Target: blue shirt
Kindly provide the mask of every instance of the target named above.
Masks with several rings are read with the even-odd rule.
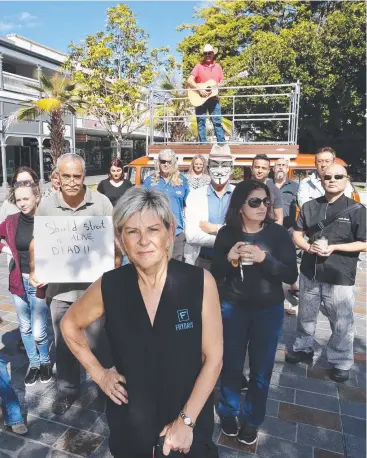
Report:
[[[189,185],[187,179],[183,175],[179,175],[183,185],[173,186],[170,182],[166,182],[164,178],[160,177],[158,182],[154,184],[154,175],[150,175],[144,180],[143,185],[146,189],[152,189],[160,191],[167,195],[169,199],[170,203],[170,208],[176,219],[177,226],[176,227],[176,236],[182,233],[184,228],[184,224],[183,211],[187,196],[189,192]]]
[[[208,214],[209,222],[213,224],[218,224],[223,225],[225,221],[225,218],[232,194],[232,190],[228,188],[228,183],[226,188],[226,192],[220,198],[215,191],[211,183],[208,187],[207,195],[208,197]],[[213,252],[213,248],[202,247],[200,251],[200,255],[207,257],[211,257]]]

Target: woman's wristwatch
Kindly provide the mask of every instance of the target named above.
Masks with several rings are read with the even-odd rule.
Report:
[[[184,412],[182,411],[180,411],[179,415],[183,420],[184,424],[192,428],[193,429],[196,425],[197,424],[193,423],[190,417],[186,416]]]

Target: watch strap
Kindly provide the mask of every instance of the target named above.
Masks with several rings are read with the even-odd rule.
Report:
[[[192,422],[190,417],[189,417],[182,411],[180,411],[180,416],[184,421],[186,425],[192,428],[193,428],[197,425],[196,424]],[[190,420],[190,423],[186,423],[185,421],[186,419]]]

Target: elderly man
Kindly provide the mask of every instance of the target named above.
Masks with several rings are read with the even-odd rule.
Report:
[[[156,165],[155,173],[147,177],[144,181],[143,186],[148,189],[153,189],[158,190],[166,194],[170,201],[171,209],[176,219],[176,235],[173,253],[173,258],[180,261],[184,259],[185,236],[184,231],[184,208],[186,204],[186,200],[189,193],[189,186],[187,178],[180,173],[176,156],[173,150],[169,149],[165,149],[160,151]]]
[[[297,199],[299,207],[301,207],[307,202],[322,196],[325,194],[325,190],[322,184],[322,179],[327,168],[335,162],[336,156],[335,150],[330,147],[324,147],[319,150],[315,156],[315,161],[316,171],[308,177],[301,181],[298,192]],[[353,193],[353,188],[350,182],[348,181],[344,192],[347,197],[351,198]]]
[[[187,81],[187,85],[193,89],[198,88],[197,83],[204,83],[210,80],[215,80],[219,85],[224,79],[223,71],[220,64],[216,63],[214,59],[218,51],[218,48],[213,48],[210,44],[206,44],[202,51],[203,57],[202,61],[195,66],[190,75]],[[199,140],[202,144],[207,142],[206,131],[206,117],[208,111],[210,116],[214,127],[216,138],[218,143],[224,143],[225,139],[222,123],[220,102],[218,97],[209,97],[203,105],[196,107],[195,111],[197,119],[198,132],[199,136]],[[210,96],[210,91],[203,89],[198,92],[204,97]]]
[[[43,199],[37,210],[36,215],[41,216],[112,216],[112,205],[107,197],[96,191],[92,191],[84,185],[85,173],[85,161],[77,154],[63,154],[57,161],[57,170],[61,186],[60,190]],[[46,292],[48,298],[53,299],[50,306],[55,337],[57,380],[58,393],[51,410],[57,415],[62,415],[68,410],[79,394],[80,384],[80,364],[66,345],[60,329],[60,321],[73,302],[83,295],[90,284],[70,283],[51,283]],[[88,329],[88,339],[93,349],[98,351],[103,357],[104,362],[108,365],[108,347],[101,320]],[[34,256],[34,240],[30,245],[31,281],[34,285],[39,284],[34,274],[35,269]]]
[[[288,178],[289,168],[289,158],[280,158],[275,162],[274,171],[274,184],[280,191],[282,195],[284,217],[282,225],[292,232],[296,219],[297,207],[297,195],[299,184]],[[299,297],[299,291],[297,283],[290,286],[289,292],[298,299]],[[297,315],[297,306],[293,306],[285,310],[288,315]]]
[[[208,160],[209,173],[211,180],[210,184],[195,190],[190,193],[187,200],[185,233],[188,244],[185,253],[185,259],[188,264],[195,264],[209,270],[212,258],[214,244],[217,232],[224,223],[225,217],[234,186],[228,183],[233,169],[233,159],[228,145],[221,146],[217,145],[213,145]]]
[[[252,179],[256,181],[260,181],[268,186],[270,192],[273,215],[275,222],[281,225],[283,224],[283,219],[284,215],[283,208],[283,202],[281,193],[272,180],[268,178],[270,170],[270,160],[266,154],[257,154],[253,160],[251,171]]]
[[[348,182],[347,170],[340,165],[334,164],[325,169],[322,179],[325,195],[304,204],[295,227],[293,240],[304,252],[301,265],[300,284],[300,303],[297,326],[297,337],[292,350],[286,357],[286,361],[293,364],[305,361],[313,361],[313,344],[319,310],[329,318],[332,333],[326,348],[328,361],[332,366],[330,377],[337,382],[348,381],[350,368],[353,364],[353,345],[354,331],[353,326],[354,286],[359,253],[366,250],[366,208],[344,195]],[[306,242],[305,235],[309,238]]]

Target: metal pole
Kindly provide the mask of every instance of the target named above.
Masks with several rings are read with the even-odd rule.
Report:
[[[7,176],[6,157],[6,143],[5,134],[3,133],[1,133],[1,139],[0,137],[1,147],[1,156],[2,168],[3,182],[2,186],[4,190],[7,189]]]
[[[43,144],[43,118],[41,114],[39,122],[39,137],[37,138],[38,142],[39,155],[40,171],[40,182],[42,188],[44,184],[44,165]]]
[[[235,109],[235,96],[233,96],[232,113],[232,123],[231,136],[233,141],[234,133],[234,125],[235,117],[234,119]]]
[[[3,56],[4,55],[0,54],[0,90],[3,90],[4,88],[3,70]]]
[[[153,144],[154,144],[154,103],[153,94],[153,90],[151,87],[149,97],[150,121],[150,143]]]
[[[299,80],[297,80],[296,90],[297,92],[297,97],[296,106],[297,104],[296,111],[295,130],[295,144],[297,144],[298,138],[298,132],[299,114],[300,99],[301,89],[301,84]]]

